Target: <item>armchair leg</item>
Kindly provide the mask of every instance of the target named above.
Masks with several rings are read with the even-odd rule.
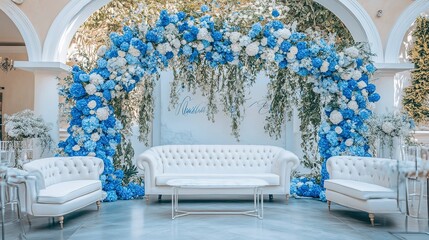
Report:
[[[100,201],[96,201],[97,209],[98,210],[100,210],[101,206],[101,201],[99,200]]]
[[[371,226],[374,226],[374,222],[375,216],[373,213],[369,213],[370,223],[371,221]]]
[[[288,204],[290,198],[290,194],[286,194],[286,204]]]
[[[63,229],[64,225],[64,216],[59,216],[58,219],[60,224],[60,228]]]
[[[149,204],[150,198],[150,196],[149,195],[145,195],[146,204]]]
[[[331,201],[327,200],[328,208],[329,212],[331,209]]]

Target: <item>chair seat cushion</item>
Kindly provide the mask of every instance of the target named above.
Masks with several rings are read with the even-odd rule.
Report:
[[[377,185],[358,181],[342,179],[330,179],[323,182],[326,189],[346,195],[355,198],[363,200],[374,199],[379,199],[383,198],[394,199],[396,198],[396,192],[392,189]]]
[[[231,179],[250,179],[248,178],[265,180],[270,185],[280,185],[280,180],[279,175],[274,174],[270,173],[250,174],[174,174],[163,174],[156,177],[156,185],[160,186],[163,185],[167,185],[167,181],[174,179],[214,179],[214,178],[218,179],[222,179],[226,178]]]
[[[37,201],[38,203],[61,204],[80,197],[82,196],[101,189],[101,180],[74,180],[76,181],[59,182],[61,183],[54,184],[44,189],[40,190]]]

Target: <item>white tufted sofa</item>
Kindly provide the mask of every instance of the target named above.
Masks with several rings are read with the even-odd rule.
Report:
[[[263,189],[265,193],[274,194],[285,194],[288,198],[290,191],[290,183],[291,173],[299,164],[299,160],[296,155],[279,147],[255,145],[167,145],[153,147],[140,155],[137,161],[138,168],[144,170],[145,182],[145,196],[154,195],[171,194],[171,188],[166,184],[168,180],[175,179],[196,179],[219,178],[229,178],[233,179],[242,178],[251,178],[262,179],[268,182],[269,186]],[[180,194],[254,194],[248,189],[183,189]]]
[[[54,158],[49,158],[34,160],[28,163],[23,166],[24,170],[28,171],[30,176],[35,176],[25,180],[25,202],[23,205],[27,213],[34,216],[41,216],[58,217],[61,228],[63,228],[64,215],[89,205],[96,202],[99,209],[103,194],[101,182],[99,178],[104,169],[104,165],[103,160],[93,157],[56,157]]]
[[[329,209],[332,202],[345,206],[364,211],[369,213],[369,217],[372,225],[374,225],[374,213],[395,213],[399,212],[397,201],[397,181],[398,177],[397,166],[397,161],[390,159],[363,157],[341,156],[328,158],[327,165],[327,170],[331,178],[324,182]]]

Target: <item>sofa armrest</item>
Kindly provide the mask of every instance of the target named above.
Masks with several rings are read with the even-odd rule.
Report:
[[[284,185],[285,190],[288,195],[290,192],[290,187],[291,175],[292,171],[296,169],[299,165],[300,161],[298,157],[293,153],[289,151],[285,150],[281,151],[280,151],[277,157],[277,166],[273,166],[274,170],[274,172],[280,176],[280,181],[281,185]]]
[[[150,149],[139,155],[139,156],[136,163],[137,163],[137,167],[142,170],[144,170],[145,192],[150,194],[151,188],[155,187],[155,177],[161,173],[163,172],[162,164],[161,160],[157,156],[158,154],[151,149]]]

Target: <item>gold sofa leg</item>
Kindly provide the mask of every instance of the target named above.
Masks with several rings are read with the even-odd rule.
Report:
[[[370,223],[371,221],[371,226],[374,226],[374,222],[375,216],[373,213],[369,213]]]
[[[329,212],[331,209],[331,201],[327,200],[328,208]]]
[[[101,201],[99,200],[100,201],[96,201],[97,209],[98,210],[100,210],[101,206]]]
[[[63,229],[64,225],[64,216],[59,216],[58,219],[60,224],[60,228]]]

